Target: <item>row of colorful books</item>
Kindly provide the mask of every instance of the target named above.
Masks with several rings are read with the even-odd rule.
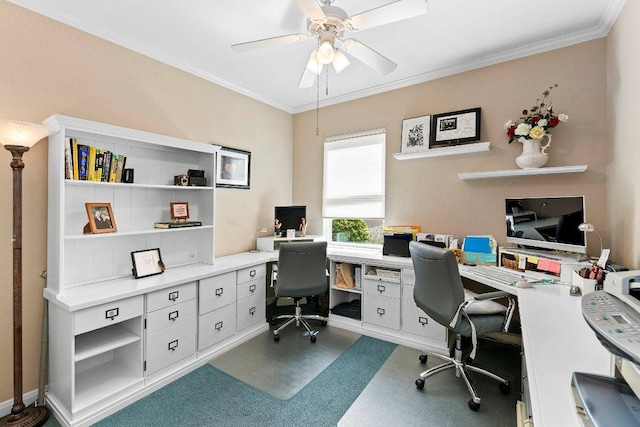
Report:
[[[105,182],[122,182],[122,177],[126,162],[126,156],[84,144],[79,144],[76,138],[67,138],[67,143],[65,147],[65,179]]]

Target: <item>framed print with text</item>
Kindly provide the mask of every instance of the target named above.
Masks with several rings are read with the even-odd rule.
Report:
[[[480,140],[480,116],[481,108],[470,109],[434,115],[433,117],[430,144],[430,148],[439,148],[460,145]]]
[[[133,267],[133,274],[136,280],[137,279],[164,273],[165,267],[162,261],[159,247],[154,249],[151,249],[131,252]]]

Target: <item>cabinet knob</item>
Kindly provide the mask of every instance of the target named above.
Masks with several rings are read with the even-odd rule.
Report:
[[[105,318],[108,319],[114,320],[119,314],[119,308],[114,308],[105,311]]]
[[[379,285],[378,284],[377,289],[379,292],[380,293],[384,293],[386,289],[387,288],[383,285]]]
[[[169,313],[169,320],[174,321],[179,317],[179,312],[177,309],[176,311]]]
[[[254,285],[256,284],[252,285],[249,287],[249,291],[252,293],[254,293],[256,289],[256,285]]]
[[[385,313],[385,309],[383,308],[377,308],[377,313],[381,316],[383,316]]]
[[[168,294],[168,299],[171,301],[176,301],[179,297],[179,291],[175,291]]]
[[[421,325],[427,325],[428,323],[428,319],[425,317],[419,316],[419,318],[418,320]]]
[[[215,329],[215,330],[219,331],[221,330],[223,326],[223,322],[221,321],[219,322],[217,322],[214,327]]]
[[[255,277],[256,273],[256,270],[251,270],[249,274],[250,274],[250,277]]]
[[[255,313],[256,309],[255,307],[251,307],[249,310],[250,315],[252,315],[252,317]]]
[[[176,351],[175,350],[178,346],[178,340],[174,340],[176,341],[169,342],[168,345],[168,349],[172,351]]]
[[[218,296],[224,295],[223,294],[223,288],[217,288],[215,291],[215,295]]]

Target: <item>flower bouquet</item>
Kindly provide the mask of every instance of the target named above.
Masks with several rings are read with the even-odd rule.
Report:
[[[542,139],[545,135],[550,135],[549,130],[555,127],[561,122],[566,122],[569,117],[565,114],[558,114],[557,116],[553,110],[550,92],[554,88],[559,86],[555,84],[544,91],[542,99],[537,99],[536,104],[528,110],[523,110],[520,118],[521,122],[517,123],[512,120],[505,123],[504,127],[510,143],[517,139],[523,142],[521,139],[528,140],[533,139],[538,140]]]

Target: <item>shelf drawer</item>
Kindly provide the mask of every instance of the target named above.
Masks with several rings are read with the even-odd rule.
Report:
[[[147,334],[146,345],[146,367],[145,376],[150,375],[195,353],[196,325],[196,320],[194,319],[151,333]]]
[[[402,307],[402,328],[403,332],[415,335],[437,341],[447,343],[447,328],[439,324],[431,318],[421,309],[417,306],[413,300],[404,300]]]
[[[384,297],[378,295],[370,294],[365,296],[363,311],[363,322],[395,330],[400,330],[400,299]]]
[[[113,302],[78,311],[74,316],[74,335],[79,335],[84,333],[111,325],[142,315],[143,311],[143,296],[137,296],[130,298]]]
[[[198,350],[202,350],[223,340],[234,335],[236,331],[236,304],[231,304],[224,307],[200,316],[198,327]]]
[[[236,298],[236,272],[230,272],[228,273],[200,280],[199,283],[199,314],[204,314],[235,302]]]
[[[253,295],[261,292],[265,292],[266,288],[266,281],[264,277],[242,283],[237,284],[237,296],[238,300],[246,298]]]
[[[383,296],[394,298],[400,298],[400,293],[401,287],[399,283],[391,283],[386,281],[382,281],[365,279],[363,282],[364,289],[364,293],[369,294]]]
[[[196,318],[196,300],[194,299],[188,301],[148,313],[146,321],[147,333],[151,333],[164,328],[172,326],[176,324]]]
[[[181,303],[188,300],[195,299],[196,297],[196,282],[191,282],[189,283],[157,291],[147,294],[147,312],[153,311]]]
[[[237,330],[239,331],[257,323],[266,321],[266,292],[262,292],[237,301]]]
[[[266,277],[266,264],[261,264],[256,266],[250,267],[243,269],[237,271],[237,282],[238,284],[250,281],[255,279],[262,278]]]

